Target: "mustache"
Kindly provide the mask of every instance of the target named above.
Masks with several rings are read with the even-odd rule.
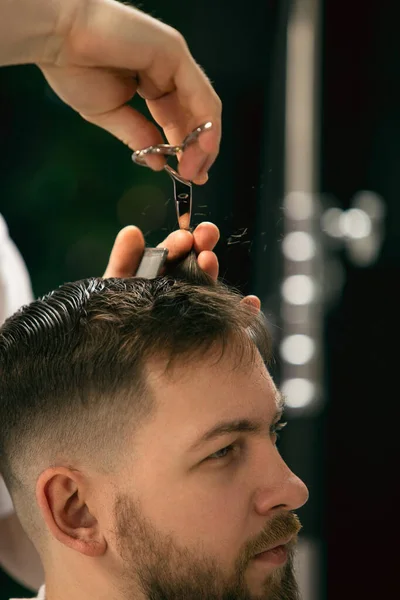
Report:
[[[298,517],[295,513],[287,512],[275,516],[268,524],[268,525],[252,546],[250,550],[252,555],[262,552],[264,549],[273,547],[288,538],[293,538],[293,542],[288,546],[291,548],[295,545],[297,536],[302,526]]]

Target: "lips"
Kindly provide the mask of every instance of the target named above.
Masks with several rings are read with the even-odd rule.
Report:
[[[293,536],[290,536],[290,537],[283,539],[271,546],[265,548],[256,554],[255,557],[261,555],[259,554],[264,554],[268,552],[271,552],[279,548],[283,547],[287,548],[285,547],[293,540]]]
[[[284,545],[278,545],[271,549],[258,554],[254,556],[253,560],[253,564],[258,564],[268,568],[274,568],[282,566],[287,562],[288,558],[288,548]]]

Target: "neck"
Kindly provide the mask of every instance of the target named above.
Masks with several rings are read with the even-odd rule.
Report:
[[[81,567],[80,571],[69,570],[66,567],[63,572],[56,575],[46,576],[45,583],[45,594],[42,599],[39,595],[39,600],[82,600],[147,600],[142,593],[137,589],[124,590],[120,583],[124,581],[122,577],[118,580],[113,578],[109,570],[105,569],[92,568],[86,569]]]

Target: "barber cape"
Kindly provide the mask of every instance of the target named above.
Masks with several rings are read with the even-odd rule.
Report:
[[[30,281],[27,269],[21,255],[12,240],[10,239],[7,226],[3,218],[0,213],[0,325],[10,316],[17,311],[20,307],[33,301],[33,295]],[[1,477],[0,478],[0,518],[5,518],[14,512],[12,501]]]
[[[46,600],[45,597],[45,586],[43,585],[40,589],[37,597],[29,599],[9,599],[12,600]]]

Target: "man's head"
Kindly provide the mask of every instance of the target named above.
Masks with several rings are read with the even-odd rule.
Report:
[[[285,564],[279,551],[254,559],[255,554],[293,539],[300,527],[292,512],[307,500],[307,490],[283,462],[275,446],[277,424],[281,415],[281,400],[265,366],[270,358],[270,339],[262,317],[240,302],[240,296],[219,285],[200,285],[165,277],[152,280],[87,280],[65,285],[14,315],[0,331],[0,468],[10,489],[20,519],[42,556],[49,593],[62,600],[73,592],[75,598],[146,600],[176,599],[241,600],[298,598],[290,561]]]

